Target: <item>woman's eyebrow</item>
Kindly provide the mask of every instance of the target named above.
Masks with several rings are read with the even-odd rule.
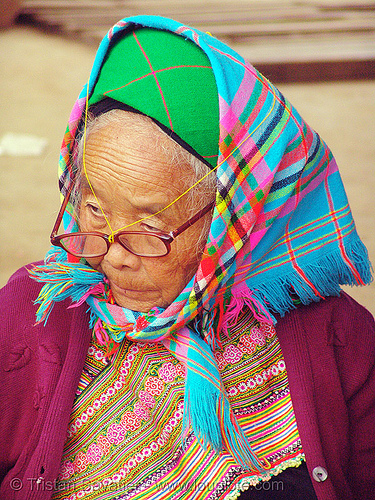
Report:
[[[91,188],[89,183],[85,175],[82,175],[80,179],[79,180],[79,189],[83,190],[82,189],[91,191]]]
[[[163,217],[162,216],[162,213],[166,207],[166,204],[162,203],[152,202],[145,202],[144,200],[137,202],[136,200],[132,200],[131,203],[137,211],[148,214],[149,215],[154,215],[159,218]]]
[[[163,211],[167,208],[168,204],[160,202],[148,202],[143,198],[138,201],[134,199],[129,200],[134,209],[141,213],[148,214],[146,215],[150,216],[154,215],[155,217],[162,218]],[[92,193],[92,188],[88,180],[84,175],[80,180],[80,189],[83,190],[88,191]],[[100,193],[95,188],[94,191],[98,197],[101,197]]]

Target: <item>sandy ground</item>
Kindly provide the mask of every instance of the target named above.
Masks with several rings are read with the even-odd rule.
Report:
[[[87,77],[94,55],[94,49],[75,41],[52,35],[45,34],[31,28],[16,27],[0,32],[0,81],[1,109],[0,138],[7,133],[32,133],[49,141],[42,155],[35,157],[0,156],[0,243],[0,285],[4,284],[10,275],[22,265],[42,258],[49,246],[49,234],[59,207],[59,199],[57,185],[57,165],[59,149],[71,107]],[[375,81],[358,81],[352,82],[281,85],[281,89],[309,123],[316,129],[331,147],[339,164],[360,235],[369,249],[370,256],[375,263],[375,182],[374,169],[375,147]],[[375,314],[375,284],[367,287],[350,289],[349,293]]]

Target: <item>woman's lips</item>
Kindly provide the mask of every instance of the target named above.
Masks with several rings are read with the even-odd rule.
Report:
[[[137,289],[122,287],[112,282],[110,282],[110,286],[112,290],[112,292],[122,294],[128,296],[144,294],[151,292],[151,290]]]

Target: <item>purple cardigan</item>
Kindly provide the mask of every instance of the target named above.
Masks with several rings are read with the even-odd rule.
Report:
[[[294,409],[308,468],[318,500],[374,499],[375,495],[375,335],[374,320],[367,310],[344,293],[339,296],[296,309],[278,321],[276,329],[285,359]],[[1,366],[2,377],[0,403],[0,496],[1,500],[50,499],[59,470],[61,457],[76,388],[81,374],[91,335],[85,305],[68,310],[66,302],[56,304],[46,326],[34,325],[36,308],[33,303],[41,286],[29,278],[25,269],[20,269],[0,292],[1,324]]]

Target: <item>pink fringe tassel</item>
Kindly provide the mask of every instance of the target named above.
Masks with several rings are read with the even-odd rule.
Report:
[[[252,312],[254,316],[258,321],[273,324],[272,318],[269,313],[259,301],[255,298],[253,293],[244,283],[232,289],[232,296],[228,307],[224,314],[222,330],[229,334],[229,328],[236,323],[240,314],[243,309],[244,305],[247,305]]]
[[[102,324],[102,322],[100,318],[99,317],[94,326],[93,332],[99,344],[105,346],[109,343],[110,339],[107,333]]]
[[[105,288],[103,283],[99,283],[97,284],[96,284],[92,287],[84,294],[82,296],[79,300],[78,302],[74,303],[67,308],[71,309],[70,308],[78,307],[85,302],[88,296],[91,295],[104,295],[105,293]]]

